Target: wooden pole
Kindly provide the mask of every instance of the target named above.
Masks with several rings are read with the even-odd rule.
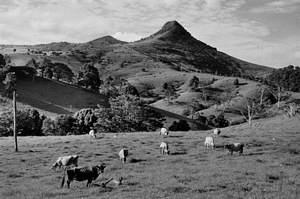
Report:
[[[13,126],[14,134],[15,150],[17,153],[18,151],[17,136],[17,129],[16,124],[17,126],[16,115],[16,108],[17,110],[16,103],[16,90],[14,90],[13,93],[13,115],[14,119],[13,117],[14,121]]]

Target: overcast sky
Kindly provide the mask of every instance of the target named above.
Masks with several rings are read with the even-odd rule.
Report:
[[[291,64],[300,65],[300,0],[0,0],[0,44],[32,44],[64,41],[71,42],[84,42],[107,35],[111,35],[121,40],[128,41],[133,41],[157,32],[166,21],[176,20],[180,23],[196,38],[230,55],[255,63],[276,67],[282,67]]]

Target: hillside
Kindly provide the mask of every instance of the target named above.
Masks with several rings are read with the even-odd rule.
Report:
[[[19,78],[17,81],[17,101],[21,104],[26,104],[26,107],[32,107],[37,109],[46,115],[51,117],[55,116],[59,114],[71,114],[81,109],[86,108],[93,107],[97,107],[98,104],[102,106],[107,106],[107,101],[105,97],[68,84],[38,77],[35,77],[35,79],[23,78]],[[0,92],[3,93],[3,84],[0,87]]]
[[[11,65],[20,66],[24,65],[33,58],[39,62],[44,58],[48,58],[54,62],[60,62],[69,66],[73,71],[76,74],[85,63],[92,62],[98,68],[101,80],[105,80],[108,77],[112,77],[117,80],[122,78],[127,80],[141,92],[148,93],[145,97],[154,100],[153,106],[178,114],[182,114],[186,110],[193,99],[199,99],[202,91],[200,92],[191,91],[188,84],[193,75],[199,77],[202,86],[208,86],[213,80],[217,85],[226,80],[230,82],[227,87],[221,88],[215,86],[214,91],[207,89],[205,92],[209,93],[213,100],[202,102],[206,107],[207,110],[202,110],[203,114],[215,114],[218,112],[213,108],[215,104],[222,104],[224,101],[221,96],[229,94],[234,94],[244,89],[257,90],[257,83],[248,80],[240,79],[245,84],[239,85],[238,89],[232,86],[233,79],[227,76],[240,75],[244,76],[252,75],[258,77],[262,77],[274,70],[271,68],[250,63],[236,58],[219,51],[215,48],[193,37],[182,25],[175,21],[170,21],[163,25],[162,28],[155,33],[145,38],[138,41],[129,43],[118,40],[110,36],[103,37],[84,43],[76,43],[60,42],[28,46],[21,45],[17,46],[6,45],[0,47],[0,53],[9,54],[11,61]],[[177,97],[171,103],[167,103],[162,88],[163,83],[171,83],[175,85]],[[80,108],[75,102],[65,103],[58,103],[55,109],[60,113],[70,110],[70,105]],[[44,85],[38,89],[48,91],[47,87],[44,83],[38,82]],[[29,87],[24,88],[25,93],[29,90],[32,85],[24,83]],[[39,100],[41,95],[46,95],[41,93],[34,95]],[[62,99],[71,100],[68,94]],[[83,102],[85,108],[89,103],[96,104],[91,102]],[[46,98],[41,101],[51,102],[51,100]],[[64,97],[64,91],[60,94]],[[236,115],[230,115],[230,117],[236,117]],[[35,104],[42,104],[40,101]],[[64,89],[60,86],[58,89]]]

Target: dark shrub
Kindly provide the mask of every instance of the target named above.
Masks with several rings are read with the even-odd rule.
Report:
[[[169,128],[169,130],[174,131],[187,131],[191,129],[189,125],[186,120],[179,120],[179,122],[176,121],[175,120]]]

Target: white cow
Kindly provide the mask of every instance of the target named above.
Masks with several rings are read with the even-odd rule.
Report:
[[[94,138],[96,138],[96,134],[94,129],[92,129],[89,131],[89,135]]]
[[[213,137],[209,136],[205,138],[205,140],[204,144],[206,148],[212,147],[213,149],[214,147],[214,142]]]
[[[128,155],[128,149],[125,147],[124,147],[120,150],[119,155],[119,157],[122,163],[125,163],[126,161],[126,159]]]
[[[161,128],[160,132],[160,136],[161,135],[167,136],[169,133],[169,132],[166,128],[162,127],[164,128]]]
[[[169,152],[169,147],[168,143],[164,142],[161,142],[160,147],[160,154],[164,154],[162,155],[166,154],[169,155],[170,151]]]
[[[219,135],[221,132],[222,131],[218,128],[215,128],[213,131],[214,136],[215,135]]]
[[[63,167],[67,167],[73,165],[77,167],[78,165],[78,160],[79,156],[77,155],[70,155],[68,156],[62,156],[57,159],[56,162],[52,165],[52,169],[56,169],[57,167],[59,168]]]

